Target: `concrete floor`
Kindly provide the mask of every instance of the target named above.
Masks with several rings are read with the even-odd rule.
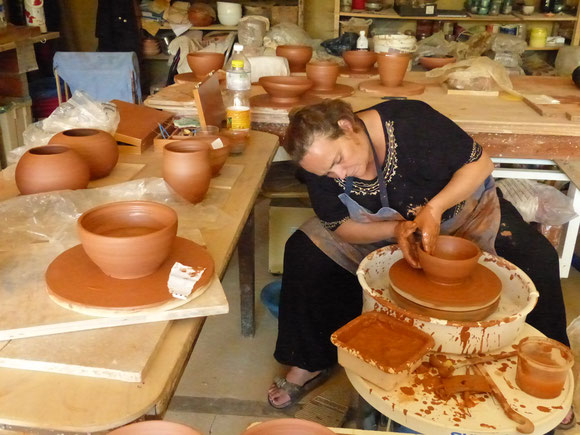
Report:
[[[277,321],[259,301],[259,292],[263,286],[278,278],[268,272],[268,200],[260,199],[257,205],[256,220],[256,335],[252,338],[243,338],[240,333],[239,296],[237,254],[232,258],[222,283],[230,303],[230,314],[208,317],[164,420],[183,423],[196,428],[206,435],[238,435],[252,422],[293,416],[296,409],[289,411],[279,411],[269,406],[266,400],[266,391],[275,375],[283,373],[284,368],[277,363],[272,356],[277,335]],[[568,322],[580,315],[580,272],[573,270],[569,278],[562,281],[566,303]],[[353,391],[342,370],[338,369],[328,384],[303,399],[303,404],[326,388],[330,388],[349,398]],[[580,434],[580,424],[573,429],[565,432],[557,431],[558,435]],[[580,396],[576,394],[576,408],[580,410]],[[346,424],[353,428],[353,420]]]

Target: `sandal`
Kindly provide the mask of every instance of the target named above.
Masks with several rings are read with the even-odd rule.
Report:
[[[282,377],[277,377],[273,380],[276,387],[284,391],[289,395],[290,399],[282,404],[275,404],[268,395],[268,401],[271,406],[277,409],[283,409],[295,404],[307,393],[311,391],[326,381],[330,376],[330,369],[325,369],[313,378],[301,386],[297,384],[293,383]]]
[[[572,428],[576,426],[576,419],[573,407],[571,407],[569,412],[564,419],[556,428],[556,429],[561,430],[567,430]],[[564,421],[568,420],[566,423]]]

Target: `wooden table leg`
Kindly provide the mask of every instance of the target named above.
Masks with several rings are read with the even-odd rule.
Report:
[[[253,336],[255,331],[255,248],[255,234],[254,211],[252,210],[249,215],[241,234],[238,244],[239,278],[240,287],[241,331],[243,336]]]

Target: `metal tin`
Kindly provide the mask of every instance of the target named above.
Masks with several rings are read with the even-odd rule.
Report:
[[[486,31],[489,33],[499,33],[499,31],[500,25],[497,23],[494,23],[486,25]]]
[[[509,34],[513,35],[517,35],[518,28],[517,25],[513,24],[508,24],[504,25],[501,25],[499,29],[499,33]]]

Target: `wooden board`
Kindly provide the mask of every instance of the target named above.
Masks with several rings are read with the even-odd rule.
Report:
[[[157,322],[144,325],[120,327],[78,332],[42,337],[38,337],[0,342],[0,367],[19,369],[116,380],[128,382],[142,382],[162,340],[169,327],[169,322]]]
[[[211,179],[210,184],[210,188],[230,190],[232,189],[236,181],[243,171],[245,166],[241,165],[235,164],[230,164],[226,163],[222,168],[218,176]]]
[[[565,96],[561,98],[559,97],[532,94],[524,94],[524,102],[539,114],[544,117],[553,118],[561,118],[576,122],[580,121],[580,104],[575,101],[576,97]],[[559,101],[559,103],[545,104],[541,103],[543,96],[547,100],[554,99]]]
[[[225,126],[226,118],[226,111],[217,74],[212,74],[194,88],[193,93],[201,126],[213,125],[221,128]]]

